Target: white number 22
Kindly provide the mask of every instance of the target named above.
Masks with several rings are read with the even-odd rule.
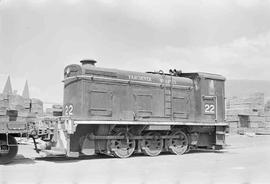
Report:
[[[73,105],[66,105],[65,108],[65,115],[73,115]]]
[[[205,113],[209,113],[214,114],[215,112],[215,105],[211,104],[205,104]]]

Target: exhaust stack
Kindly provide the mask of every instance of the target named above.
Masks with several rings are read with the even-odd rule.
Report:
[[[97,61],[89,59],[85,59],[80,61],[83,67],[87,68],[94,67],[96,66],[94,65],[98,62]]]

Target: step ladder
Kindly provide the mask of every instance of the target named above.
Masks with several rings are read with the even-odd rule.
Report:
[[[164,113],[165,117],[170,117],[171,120],[173,120],[173,114],[172,99],[172,75],[170,78],[170,87],[166,86],[165,79],[166,76],[164,76]]]

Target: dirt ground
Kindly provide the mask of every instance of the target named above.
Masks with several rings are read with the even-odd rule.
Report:
[[[199,151],[193,152],[179,156],[168,154],[164,154],[157,157],[150,157],[139,155],[126,159],[117,159],[104,156],[85,157],[80,159],[52,158],[41,159],[34,151],[31,145],[20,145],[19,149],[19,153],[13,163],[6,165],[0,167],[0,183],[72,183],[104,183],[108,184],[115,183],[137,183],[141,184],[156,183],[170,183],[174,184],[187,183],[246,183],[270,183],[270,136],[263,136],[231,135],[226,137],[228,146],[223,151],[217,152],[211,152]]]

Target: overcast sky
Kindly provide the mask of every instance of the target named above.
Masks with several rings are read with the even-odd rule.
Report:
[[[191,1],[183,0],[90,0],[0,0],[0,86],[2,91],[7,76],[10,75],[13,86],[20,94],[24,84],[24,80],[28,80],[31,97],[37,97],[50,102],[62,102],[63,86],[61,82],[63,78],[63,70],[66,65],[72,63],[78,63],[83,58],[92,58],[98,61],[97,66],[139,71],[149,71],[162,69],[166,71],[171,68],[177,68],[185,72],[200,71],[223,74],[227,79],[247,79],[270,80],[270,1],[264,0],[195,0]]]

